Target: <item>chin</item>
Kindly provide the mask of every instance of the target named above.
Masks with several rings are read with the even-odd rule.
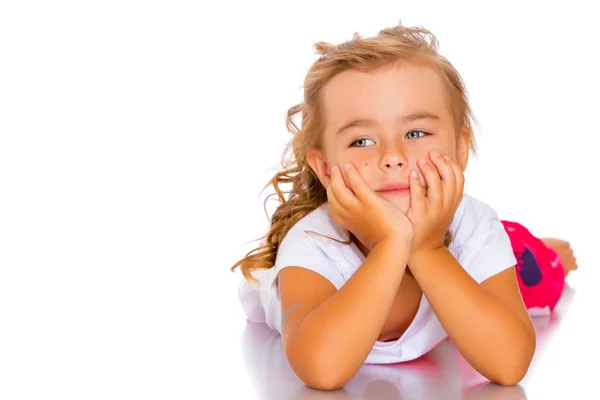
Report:
[[[393,205],[394,207],[405,214],[407,213],[410,207],[410,199],[406,197],[404,198],[388,199]]]
[[[405,214],[407,214],[410,207],[408,206],[410,205],[395,205],[398,210]]]

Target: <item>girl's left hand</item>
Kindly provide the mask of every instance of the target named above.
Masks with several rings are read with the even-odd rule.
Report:
[[[435,250],[443,247],[445,234],[452,222],[456,211],[463,197],[464,177],[462,170],[456,161],[441,155],[432,150],[429,155],[430,161],[423,157],[419,161],[419,166],[425,179],[427,188],[427,195],[419,182],[418,173],[415,178],[415,171],[410,175],[412,181],[410,195],[411,206],[406,216],[411,220],[414,229],[414,236],[411,253]]]

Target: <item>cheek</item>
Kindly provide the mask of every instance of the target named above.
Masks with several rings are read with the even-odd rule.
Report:
[[[455,139],[453,134],[449,134],[442,140],[438,141],[433,149],[437,150],[439,152],[443,155],[447,155],[453,158],[457,157],[456,156],[456,144]]]
[[[338,165],[342,166],[346,163],[350,163],[354,165],[359,172],[369,169],[374,164],[372,160],[372,155],[367,154],[367,152],[362,152],[342,151],[330,157],[330,161],[336,162]]]
[[[371,178],[373,174],[372,168],[369,163],[365,162],[361,162],[357,163],[353,163],[356,167],[363,179],[367,180]]]
[[[417,166],[417,161],[420,156],[427,158],[428,160],[430,152],[434,150],[438,152],[442,155],[447,155],[452,158],[456,159],[456,146],[452,143],[440,142],[435,143],[430,143],[426,146],[420,148],[412,154],[411,160],[409,160],[409,163],[414,163],[414,166]]]
[[[357,164],[353,164],[357,167],[357,169],[362,178],[371,189],[376,189],[376,187],[379,183],[377,177],[378,173],[375,167],[375,163],[369,162],[362,162]]]
[[[374,160],[377,154],[372,150],[370,151],[366,149],[362,149],[362,151],[348,152],[345,154],[347,161],[352,163],[359,169],[367,168],[371,168],[371,166],[375,164]]]

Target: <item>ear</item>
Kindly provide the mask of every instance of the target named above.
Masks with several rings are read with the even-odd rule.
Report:
[[[457,160],[463,171],[465,171],[468,163],[469,157],[469,139],[471,136],[471,130],[468,128],[463,126],[460,131],[457,140],[457,145],[456,152]]]
[[[311,168],[315,173],[324,187],[327,187],[331,178],[329,171],[329,166],[322,151],[316,148],[313,148],[308,150],[306,157],[307,161]]]

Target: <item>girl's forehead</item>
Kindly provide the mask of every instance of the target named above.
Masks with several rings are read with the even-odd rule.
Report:
[[[348,123],[350,118],[363,119],[370,119],[383,122],[398,119],[418,113],[427,113],[439,116],[442,120],[450,117],[448,106],[448,92],[438,72],[430,68],[419,66],[404,65],[392,68],[385,68],[369,73],[352,70],[345,71],[337,75],[328,82],[322,93],[322,102],[324,115],[328,128],[336,129],[336,126]]]

